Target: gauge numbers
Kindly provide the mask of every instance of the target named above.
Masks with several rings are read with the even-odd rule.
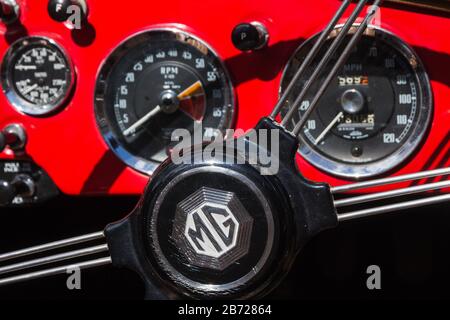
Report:
[[[125,163],[139,171],[149,174],[162,162],[167,158],[176,142],[172,141],[172,133],[177,129],[186,129],[193,135],[202,137],[205,141],[209,141],[230,127],[232,123],[234,112],[234,93],[229,77],[221,61],[204,42],[182,31],[173,29],[158,29],[139,34],[122,43],[111,55],[102,67],[97,83],[96,98],[96,114],[98,123],[106,142]]]
[[[34,115],[43,115],[53,111],[64,103],[69,95],[74,82],[73,68],[67,56],[56,43],[48,39],[37,37],[33,37],[20,40],[11,46],[6,56],[2,69],[2,78],[3,88],[9,100],[16,109],[27,114]]]
[[[416,149],[428,127],[432,111],[431,89],[428,78],[418,57],[406,44],[388,32],[370,27],[334,80],[323,95],[319,104],[308,120],[301,135],[304,141],[300,149],[301,154],[314,165],[332,174],[349,178],[359,178],[373,176],[390,170],[403,161]],[[314,37],[299,48],[285,70],[280,91],[289,83],[314,41]],[[293,119],[292,126],[300,119],[309,107],[312,95],[301,102],[298,112]],[[306,80],[301,78],[288,101],[293,101],[300,91]],[[311,92],[315,91],[322,82],[320,77],[312,87]],[[289,107],[289,102],[281,113],[286,114]],[[309,72],[315,67],[313,63]],[[326,76],[327,70],[321,76]]]

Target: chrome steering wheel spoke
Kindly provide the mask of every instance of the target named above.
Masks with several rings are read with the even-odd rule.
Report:
[[[364,195],[352,196],[334,201],[334,205],[338,210],[338,220],[341,222],[361,218],[423,206],[436,204],[450,201],[450,194],[444,191],[450,189],[450,181],[448,177],[450,174],[450,167],[446,168],[420,172],[388,178],[374,180],[332,188],[331,191],[334,196],[352,191],[363,191],[375,187],[395,186],[395,184],[430,178],[435,178],[443,181],[395,189],[387,191],[368,193]],[[341,212],[340,208],[347,208],[356,205],[366,204],[370,204],[367,208],[354,211],[349,211]],[[392,204],[378,206],[376,201],[389,200],[396,202]],[[404,201],[402,197],[408,195],[420,195],[413,200]],[[430,191],[439,191],[443,194],[436,195],[436,193],[430,196]]]
[[[8,285],[20,282],[61,274],[65,274],[69,270],[76,268],[81,270],[97,267],[113,263],[108,253],[109,249],[106,243],[104,232],[97,232],[89,234],[52,242],[15,251],[0,255],[0,286]],[[62,262],[67,263],[70,261],[70,264],[61,264]],[[68,251],[61,252],[63,249]],[[43,267],[49,266],[48,269]]]

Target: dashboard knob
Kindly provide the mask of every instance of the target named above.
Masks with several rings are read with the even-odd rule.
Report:
[[[14,199],[16,195],[16,188],[10,183],[4,180],[0,180],[0,206],[2,206],[10,204]]]
[[[231,38],[233,43],[236,48],[242,51],[258,50],[266,46],[268,42],[269,38],[269,34],[265,26],[258,22],[251,22],[249,23],[243,23],[239,24],[233,29]]]
[[[73,17],[74,13],[75,15],[78,11],[80,16],[78,18],[80,22],[84,22],[87,17],[87,3],[83,0],[49,0],[47,9],[49,14],[52,19],[58,22],[73,22],[69,20]]]
[[[3,151],[5,148],[7,144],[6,143],[6,139],[5,135],[1,132],[0,133],[0,152],[4,152]]]
[[[18,151],[23,150],[25,146],[27,141],[27,137],[26,133],[24,129],[21,125],[17,124],[10,124],[4,128],[1,132],[0,137],[0,153],[8,145],[11,150]]]
[[[0,206],[9,205],[17,196],[30,197],[34,195],[36,189],[34,180],[30,176],[21,174],[21,175],[16,176],[12,182],[9,182],[4,180],[0,180]]]
[[[18,20],[20,13],[20,8],[18,4],[15,0],[0,0],[0,18],[3,23],[8,24],[14,23],[14,22]]]

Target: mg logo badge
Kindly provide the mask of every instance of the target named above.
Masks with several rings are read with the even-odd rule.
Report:
[[[236,242],[239,229],[239,223],[236,219],[231,211],[225,206],[213,206],[206,204],[187,215],[185,232],[185,236],[197,254],[202,254],[214,258],[218,258],[228,252],[236,246]]]
[[[234,193],[210,188],[202,188],[180,203],[177,208],[172,236],[179,249],[192,265],[218,270],[222,271],[246,255],[249,250],[253,223],[253,219],[247,212]]]

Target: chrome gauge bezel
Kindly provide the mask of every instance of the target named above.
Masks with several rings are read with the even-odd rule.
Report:
[[[94,98],[94,109],[97,125],[104,140],[108,146],[116,155],[121,161],[131,168],[146,175],[151,176],[161,163],[140,157],[133,154],[125,148],[116,136],[112,129],[112,125],[107,115],[107,105],[105,97],[108,90],[108,79],[115,66],[128,51],[132,47],[151,41],[152,37],[163,32],[169,33],[174,40],[181,41],[180,39],[193,39],[207,49],[206,55],[215,60],[222,69],[226,79],[230,92],[231,99],[230,104],[231,110],[226,119],[226,123],[223,127],[231,128],[234,122],[236,109],[236,101],[234,87],[229,73],[222,59],[208,43],[189,32],[173,27],[160,27],[149,29],[133,34],[127,38],[111,51],[102,63],[99,69],[97,76]],[[190,46],[196,49],[195,43],[188,41],[181,42]]]
[[[43,116],[51,114],[63,106],[67,103],[74,89],[76,80],[76,75],[74,65],[72,60],[63,47],[54,40],[47,37],[37,36],[32,36],[30,37],[22,38],[13,43],[8,50],[3,60],[1,68],[1,78],[3,91],[11,105],[18,111],[27,115],[34,116]],[[64,93],[57,101],[43,105],[37,105],[28,101],[21,97],[21,93],[17,92],[12,79],[11,69],[19,54],[23,53],[28,47],[36,46],[47,47],[57,51],[64,59],[66,64],[69,69],[69,79],[70,83],[65,88]]]
[[[397,36],[386,30],[376,26],[369,26],[365,32],[365,36],[380,37],[406,58],[409,62],[414,71],[414,75],[419,86],[418,91],[421,97],[420,106],[418,106],[420,114],[416,124],[409,136],[399,148],[387,157],[370,163],[356,164],[340,162],[329,158],[315,149],[307,139],[301,134],[299,135],[301,142],[299,150],[300,155],[308,162],[315,167],[332,175],[342,178],[355,180],[373,177],[392,171],[412,155],[420,145],[431,124],[433,109],[433,99],[430,81],[423,64],[419,57],[410,46]],[[319,36],[315,35],[307,40],[298,47],[293,55],[288,62],[283,72],[279,90],[280,97],[283,91],[282,85],[289,68],[296,57],[302,49]],[[339,25],[335,30],[336,35],[342,27]],[[353,28],[349,33],[354,33],[357,28]]]

